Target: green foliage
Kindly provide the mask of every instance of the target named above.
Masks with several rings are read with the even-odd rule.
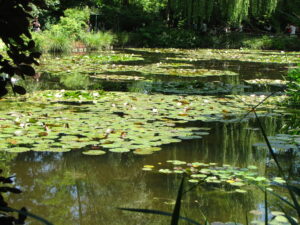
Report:
[[[2,40],[7,47],[7,51],[6,52],[8,57],[3,57],[0,53],[0,74],[4,74],[3,78],[0,82],[0,98],[8,93],[6,86],[8,83],[11,86],[14,93],[22,94],[26,93],[25,89],[19,86],[14,85],[11,80],[12,77],[17,74],[23,78],[26,76],[34,76],[35,72],[31,64],[39,64],[36,60],[40,57],[40,53],[34,51],[35,44],[33,40],[29,31],[30,27],[30,20],[31,16],[29,13],[32,9],[32,5],[34,5],[32,1],[25,1],[16,0],[12,1],[1,1],[0,13],[1,17],[0,22],[0,40]]]
[[[300,107],[300,66],[299,68],[292,70],[288,73],[288,77],[287,77],[289,81],[288,85],[287,94],[288,94],[290,98],[288,103],[296,107]]]
[[[116,33],[116,38],[115,40],[116,46],[123,47],[129,43],[130,37],[130,33],[128,32],[120,32]]]
[[[265,50],[300,50],[300,39],[287,36],[252,35],[244,33],[234,32],[229,34],[209,35],[211,34],[204,35],[200,35],[196,31],[171,28],[169,29],[162,25],[153,25],[148,27],[142,28],[133,33],[126,33],[126,41],[121,44],[117,44],[120,46],[149,47],[162,47],[185,48],[217,48],[234,49],[243,48]],[[123,36],[117,35],[118,40],[117,43],[120,43],[119,38]]]
[[[33,33],[33,37],[37,44],[36,48],[43,52],[72,52],[72,45],[75,40],[80,40],[80,37],[84,35],[88,28],[88,23],[87,25],[89,19],[90,13],[88,8],[84,8],[82,9],[69,9],[65,10],[64,14],[65,16],[60,18],[59,23],[52,25],[49,29],[42,32],[37,32]]]
[[[272,45],[272,38],[271,38],[268,36],[264,35],[264,36],[250,38],[250,39],[243,40],[241,41],[241,45],[246,48],[253,49],[271,49]],[[278,46],[277,44],[277,47],[281,47],[283,46]]]
[[[50,31],[38,32],[33,33],[33,39],[35,40],[36,44],[36,49],[44,53],[50,52],[54,53],[67,52],[71,52],[72,50],[72,46],[73,40],[59,29],[57,25],[53,25],[52,29]]]
[[[198,24],[203,21],[216,22],[223,25],[227,24],[236,25],[240,24],[242,21],[252,19],[269,18],[275,10],[277,6],[278,0],[237,0],[233,1],[219,0],[201,0],[197,1],[189,0],[170,0],[169,4],[171,17],[175,20],[185,20],[185,26],[190,27],[194,24]],[[172,23],[175,24],[174,20]]]
[[[80,38],[86,46],[88,48],[91,50],[95,50],[108,49],[112,48],[113,45],[115,41],[115,35],[114,35],[110,32],[102,32],[101,31],[94,33],[90,32],[83,34]]]
[[[148,0],[136,0],[136,3],[134,3],[138,5],[146,12],[151,13],[155,13],[159,12],[166,7],[167,3],[167,0],[158,1]]]
[[[88,8],[85,8],[81,9],[68,9],[64,11],[64,17],[60,17],[60,21],[55,28],[55,24],[52,28],[54,32],[60,31],[64,33],[73,39],[79,39],[81,32],[85,32],[88,28],[88,23],[87,25],[90,16],[90,12]]]

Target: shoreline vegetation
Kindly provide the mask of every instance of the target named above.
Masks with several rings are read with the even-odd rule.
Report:
[[[240,49],[273,50],[296,51],[300,51],[300,38],[295,35],[289,35],[283,31],[279,32],[267,32],[263,29],[249,30],[246,29],[238,30],[232,27],[230,31],[225,31],[220,28],[218,32],[213,27],[204,32],[200,29],[194,29],[190,27],[185,28],[179,27],[170,27],[166,24],[153,22],[152,24],[146,25],[139,28],[129,30],[121,29],[101,29],[92,25],[90,21],[91,17],[91,12],[89,8],[80,9],[74,8],[65,10],[63,15],[56,24],[48,24],[41,31],[31,32],[36,45],[36,50],[45,53],[69,53],[73,51],[77,48],[78,43],[84,48],[78,51],[90,51],[129,47],[164,48],[183,48],[187,49],[200,48],[227,49]]]

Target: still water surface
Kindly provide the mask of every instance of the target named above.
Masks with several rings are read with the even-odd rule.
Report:
[[[202,162],[209,163],[214,162],[219,165],[228,164],[235,166],[244,167],[251,165],[257,166],[259,174],[268,176],[268,171],[274,170],[266,151],[257,149],[252,145],[263,140],[254,119],[238,123],[203,123],[199,122],[191,125],[211,128],[209,135],[197,140],[187,140],[180,143],[164,145],[162,150],[151,155],[139,156],[129,153],[118,154],[110,153],[100,156],[83,156],[80,150],[63,153],[37,152],[22,153],[6,163],[9,173],[16,175],[15,183],[24,191],[19,196],[10,198],[10,206],[17,208],[25,206],[32,212],[47,219],[57,225],[108,225],[149,224],[162,225],[169,224],[170,218],[161,216],[149,215],[118,210],[118,207],[142,208],[162,210],[171,212],[175,201],[180,181],[180,175],[169,175],[143,171],[143,165],[165,165],[167,160],[174,159],[190,162]],[[183,199],[181,215],[203,223],[205,217],[211,222],[217,221],[226,222],[232,221],[245,224],[245,214],[251,210],[263,210],[263,193],[254,187],[250,187],[247,194],[229,192],[210,186],[200,186],[187,193]],[[286,66],[273,66],[261,64],[254,64],[236,61],[225,61],[211,60],[203,62],[197,66],[209,69],[229,69],[240,74],[239,76],[214,76],[202,78],[186,78],[185,81],[222,82],[232,85],[243,85],[244,79],[267,78],[280,79],[287,71]],[[111,82],[94,79],[88,85],[92,90],[96,83],[101,81],[101,86],[108,90],[150,92],[156,91],[145,84],[150,81],[122,82]],[[262,119],[268,135],[274,135],[279,132],[284,122],[282,117],[264,117]],[[39,88],[56,89],[65,88],[64,84],[59,84],[58,79],[54,83],[51,74],[45,73],[42,78],[43,82],[38,84]],[[156,82],[175,82],[181,78],[174,77],[168,79],[154,74],[151,79],[151,85]],[[250,89],[260,92],[270,91],[263,87],[257,86]],[[263,215],[255,216],[249,214],[249,220],[263,218]],[[29,221],[31,225],[40,224],[35,221]],[[186,183],[187,190],[193,184]],[[35,89],[34,84],[30,83],[29,87]],[[250,90],[242,89],[242,93]],[[270,200],[270,205],[276,201]]]
[[[265,164],[268,157],[267,151],[256,150],[252,145],[262,141],[261,135],[257,132],[255,123],[251,121],[240,123],[209,123],[204,125],[211,128],[210,134],[199,140],[185,141],[175,144],[165,145],[161,151],[149,156],[137,156],[130,153],[120,154],[111,153],[101,156],[86,156],[77,151],[73,151],[66,153],[52,153],[30,152],[20,154],[9,163],[11,174],[16,174],[16,183],[24,192],[16,198],[11,198],[11,205],[17,207],[26,206],[31,211],[51,221],[55,224],[78,224],[82,225],[97,224],[168,224],[169,219],[161,216],[150,216],[137,213],[119,211],[116,207],[126,207],[156,209],[171,211],[175,200],[180,180],[180,176],[160,174],[142,171],[143,165],[157,165],[171,159],[183,160],[189,162],[197,161],[202,162],[215,162],[219,165],[226,164],[243,167],[250,165],[256,165],[260,174],[264,175],[268,169]],[[245,213],[251,210],[262,208],[263,194],[258,190],[253,188],[246,194],[235,193],[209,187],[199,187],[187,193],[183,200],[182,214],[203,223],[203,214],[211,221],[220,221],[225,222],[232,221],[245,223]],[[270,136],[281,127],[281,120],[277,118],[265,118],[264,123]],[[187,183],[186,188],[192,185]]]

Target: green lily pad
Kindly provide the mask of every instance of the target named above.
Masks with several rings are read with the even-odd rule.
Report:
[[[119,153],[123,153],[130,152],[130,149],[122,148],[112,148],[114,149],[109,149],[110,152]]]
[[[169,174],[173,172],[169,169],[161,169],[157,172],[162,173],[164,173]]]
[[[247,193],[247,191],[242,189],[236,189],[235,192],[242,193]]]
[[[101,150],[90,150],[82,152],[82,154],[87,155],[101,155],[106,154],[106,152]]]
[[[233,182],[235,183],[230,183],[230,185],[235,186],[236,186],[240,187],[245,185],[245,183],[241,182]]]
[[[198,183],[200,181],[196,179],[189,179],[188,182],[193,183]]]

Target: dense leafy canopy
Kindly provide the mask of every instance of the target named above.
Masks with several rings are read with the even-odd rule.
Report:
[[[0,55],[0,74],[3,75],[0,81],[0,96],[4,95],[8,92],[6,88],[7,83],[11,85],[14,92],[17,93],[22,94],[26,93],[25,89],[20,86],[14,85],[11,80],[12,76],[16,74],[24,78],[24,76],[35,76],[35,71],[30,65],[33,63],[37,64],[39,63],[35,60],[40,57],[40,53],[34,52],[35,43],[32,39],[29,31],[31,26],[30,20],[32,17],[29,13],[32,9],[31,5],[32,1],[12,0],[10,1],[6,0],[2,0],[0,3],[0,37],[7,47],[7,53],[8,57],[12,60],[12,62],[6,58]],[[35,4],[41,4],[40,2]]]
[[[225,0],[165,0],[161,1],[137,0],[90,0],[86,1],[46,0],[52,14],[62,16],[64,10],[71,7],[83,7],[87,6],[92,8],[93,14],[98,15],[98,19],[101,25],[100,28],[120,30],[133,30],[155,22],[163,22],[173,27],[179,27],[192,28],[204,22],[209,24],[221,26],[230,25],[238,25],[242,23],[257,24],[261,23],[266,24],[274,19],[273,24],[282,26],[288,22],[296,23],[299,22],[300,6],[300,0],[291,0],[287,1],[281,0],[237,0],[233,1]],[[48,13],[43,20],[51,20]]]

